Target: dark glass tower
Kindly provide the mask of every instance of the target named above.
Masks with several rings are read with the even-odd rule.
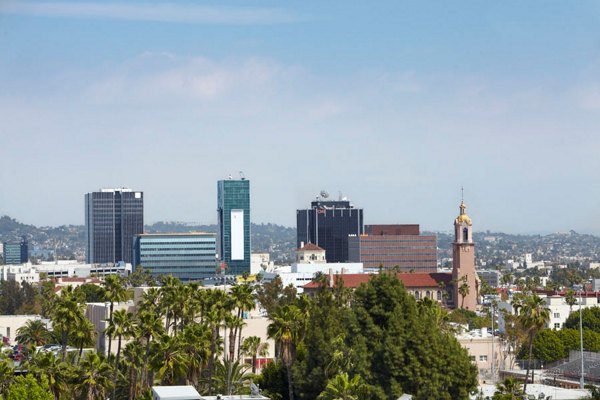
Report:
[[[122,188],[120,189],[102,189],[97,192],[93,192],[85,194],[86,238],[86,263],[115,263],[121,261],[131,263],[133,238],[137,235],[143,233],[143,193]]]
[[[226,265],[227,269],[226,273],[238,275],[250,271],[250,185],[249,180],[243,178],[239,180],[235,180],[231,179],[218,181],[217,207],[218,215],[218,224],[219,228],[217,249],[220,260]]]
[[[326,250],[326,258],[327,262],[348,262],[349,258],[348,253],[348,235],[360,235],[364,233],[363,218],[363,210],[355,208],[349,201],[328,201],[318,200],[312,202],[310,209],[297,210],[297,247],[300,247],[302,242],[315,244]]]
[[[28,242],[24,236],[21,241],[13,243],[7,242],[3,243],[3,259],[5,264],[22,264],[28,262]]]

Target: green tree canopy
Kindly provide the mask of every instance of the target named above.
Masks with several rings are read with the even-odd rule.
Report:
[[[595,307],[585,308],[582,311],[582,320],[583,328],[591,330],[596,332],[600,332],[600,307],[596,306]],[[579,310],[575,310],[575,311],[571,313],[564,324],[564,328],[573,329],[579,330]]]

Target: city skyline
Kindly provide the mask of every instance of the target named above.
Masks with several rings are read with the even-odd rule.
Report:
[[[216,225],[214,182],[242,170],[252,182],[252,221],[295,226],[295,214],[325,188],[336,199],[339,191],[364,211],[365,224],[419,223],[424,231],[448,231],[465,186],[465,201],[479,229],[512,233],[546,233],[572,230],[600,235],[600,186],[598,182],[600,136],[595,132],[600,113],[600,26],[596,20],[600,5],[594,2],[501,3],[381,2],[377,6],[340,2],[291,4],[231,1],[226,6],[183,2],[83,2],[11,1],[0,4],[0,52],[9,56],[0,58],[1,180],[0,213],[34,225],[84,224],[80,195],[101,187],[134,187],[145,192],[146,221],[185,221]]]

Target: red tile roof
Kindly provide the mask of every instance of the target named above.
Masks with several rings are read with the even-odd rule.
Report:
[[[324,249],[314,244],[309,242],[310,243],[307,243],[302,247],[297,250],[306,251],[323,251]]]
[[[438,288],[441,281],[448,286],[452,279],[452,273],[397,273],[396,275],[406,288]],[[342,275],[336,274],[334,279],[341,278],[343,282],[343,286],[349,288],[358,288],[362,283],[366,283],[374,274],[344,274]],[[317,288],[320,286],[315,280],[302,287],[306,289],[312,289]]]

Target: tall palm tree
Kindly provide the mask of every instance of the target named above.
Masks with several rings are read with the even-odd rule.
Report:
[[[28,346],[41,346],[47,343],[49,336],[49,332],[46,327],[45,323],[40,320],[28,320],[22,327],[17,330],[17,335],[15,339],[19,343]]]
[[[130,399],[136,399],[141,389],[141,384],[140,379],[143,373],[144,355],[144,349],[140,342],[135,342],[135,341],[127,344],[124,349],[123,354],[128,373],[127,383],[129,384],[128,397]]]
[[[64,361],[66,357],[67,347],[70,334],[81,320],[85,318],[83,311],[85,304],[78,302],[80,300],[74,292],[72,286],[68,286],[62,289],[61,294],[54,303],[54,308],[51,316],[53,323],[53,327],[54,331],[59,333],[62,349],[62,360]]]
[[[344,372],[337,375],[333,378],[329,380],[325,389],[317,398],[317,400],[359,400],[364,397],[364,384],[361,379],[360,375],[355,375],[351,380],[346,372]]]
[[[251,336],[246,338],[241,346],[243,355],[252,357],[252,373],[255,374],[256,372],[256,364],[258,356],[263,357],[267,356],[268,352],[269,344],[266,342],[262,342],[260,337],[256,336]]]
[[[194,386],[197,386],[203,370],[207,365],[210,357],[210,350],[212,335],[211,329],[206,325],[193,322],[187,324],[182,331],[180,336],[182,348],[188,359],[187,381]]]
[[[144,310],[137,313],[137,327],[138,338],[143,340],[145,348],[144,353],[144,372],[142,375],[142,387],[152,386],[154,382],[150,375],[149,362],[151,351],[151,342],[156,338],[164,334],[164,329],[161,317],[153,310]]]
[[[520,317],[520,321],[522,325],[528,333],[529,339],[529,359],[524,387],[524,391],[526,392],[527,384],[529,377],[529,373],[531,365],[533,345],[533,340],[536,334],[544,328],[550,319],[550,313],[548,308],[547,308],[544,300],[536,295],[531,295],[526,298],[522,307]]]
[[[154,344],[154,355],[151,362],[153,367],[157,373],[157,377],[161,380],[161,384],[166,385],[173,385],[182,381],[186,374],[188,364],[188,360],[186,355],[183,351],[178,337],[163,335],[158,342]]]
[[[268,325],[267,332],[269,337],[275,340],[278,345],[278,352],[277,357],[281,359],[286,368],[288,380],[288,385],[289,399],[294,400],[293,390],[292,371],[291,369],[295,358],[295,347],[297,343],[297,338],[301,335],[300,328],[302,325],[302,313],[295,305],[285,305],[276,309],[270,317],[272,322]]]
[[[114,306],[114,303],[125,301],[126,297],[126,290],[124,286],[123,281],[118,275],[109,275],[105,277],[104,285],[106,296],[110,303],[109,314],[109,325],[111,321],[112,322]],[[112,343],[113,336],[110,334],[108,334],[109,342],[107,356],[111,357]]]
[[[567,290],[564,297],[565,297],[565,301],[569,306],[569,310],[570,314],[572,312],[572,308],[577,302],[576,296],[575,295],[575,291],[571,289],[570,289],[568,290]]]
[[[132,335],[134,328],[133,319],[133,315],[125,310],[118,310],[114,312],[113,317],[106,330],[112,337],[117,337],[118,339],[117,352],[114,367],[114,382],[117,382],[122,343],[123,338],[127,339]],[[113,398],[115,397],[113,391]]]
[[[461,296],[461,309],[464,308],[464,300],[466,296],[470,293],[470,289],[465,276],[458,288],[458,291]]]
[[[81,397],[87,400],[102,399],[107,398],[108,391],[116,384],[112,379],[112,369],[109,363],[102,359],[96,352],[91,352],[86,355],[79,365],[79,378],[76,387]]]
[[[81,359],[84,346],[93,346],[96,335],[95,326],[91,321],[86,318],[83,318],[78,320],[74,328],[73,333],[74,342],[78,345],[79,350],[78,355],[78,363]]]
[[[181,308],[180,303],[177,303],[176,294],[177,288],[182,285],[179,279],[170,275],[161,277],[160,281],[162,285],[160,289],[161,297],[160,295],[159,306],[165,318],[165,330],[168,335],[173,321],[176,318],[174,309]]]
[[[253,310],[255,306],[255,298],[252,286],[246,283],[247,284],[237,285],[232,288],[231,293],[234,305],[237,309],[237,318],[243,318],[244,312]],[[239,359],[241,354],[242,336],[242,331],[243,325],[236,328],[235,336],[237,336],[237,358]],[[229,358],[233,358],[233,354],[231,354]]]
[[[238,329],[241,334],[242,328],[245,324],[244,320],[240,317],[238,317],[228,312],[225,316],[225,325],[229,331],[228,345],[229,349],[229,360],[233,360],[235,355],[235,351]]]

